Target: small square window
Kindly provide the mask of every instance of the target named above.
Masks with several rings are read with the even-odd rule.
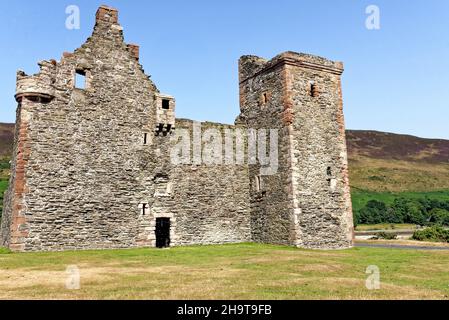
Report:
[[[162,109],[169,110],[170,108],[170,100],[166,99],[163,99],[162,102]]]
[[[86,73],[82,70],[76,70],[75,84],[75,88],[79,89],[83,89],[83,91],[86,87]]]

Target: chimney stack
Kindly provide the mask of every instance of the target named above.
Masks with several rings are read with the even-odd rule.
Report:
[[[117,24],[118,22],[118,10],[104,5],[101,5],[97,11],[96,16],[96,21],[97,23],[101,21],[104,22],[112,23],[113,24]]]

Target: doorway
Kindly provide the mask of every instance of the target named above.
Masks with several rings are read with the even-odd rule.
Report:
[[[165,248],[170,247],[170,218],[156,218],[156,231],[155,229],[156,237],[156,247],[159,248]]]

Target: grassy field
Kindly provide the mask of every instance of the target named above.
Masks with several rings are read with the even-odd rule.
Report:
[[[364,224],[359,225],[356,227],[356,231],[366,231],[385,230],[413,230],[417,229],[417,225],[411,224],[399,224],[383,223],[383,224],[363,225]]]
[[[142,249],[50,253],[0,254],[0,298],[17,299],[217,299],[449,299],[449,251],[425,251],[367,248],[357,248],[340,251],[314,251],[278,246],[251,244],[181,247],[166,250]],[[367,278],[366,270],[369,265],[377,265],[380,270],[381,290],[369,290],[364,286]],[[65,269],[70,265],[75,265],[80,269],[81,285],[80,290],[68,290],[65,285],[68,275]]]

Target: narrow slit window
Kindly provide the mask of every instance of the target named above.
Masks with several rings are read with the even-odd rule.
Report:
[[[163,99],[162,102],[162,109],[169,110],[170,108],[170,100],[166,99]]]
[[[310,96],[312,97],[316,97],[318,94],[317,88],[315,82],[311,82],[310,85]]]
[[[145,204],[142,204],[142,216],[145,216],[146,214],[147,204],[143,203]]]
[[[259,176],[255,176],[255,189],[257,192],[261,191],[261,177]]]
[[[271,93],[269,92],[262,92],[260,95],[259,101],[258,102],[260,106],[265,107],[269,102],[271,97]]]
[[[143,144],[146,145],[148,144],[148,133],[144,133]]]
[[[75,88],[84,90],[86,87],[86,73],[82,70],[76,70],[75,83]]]

